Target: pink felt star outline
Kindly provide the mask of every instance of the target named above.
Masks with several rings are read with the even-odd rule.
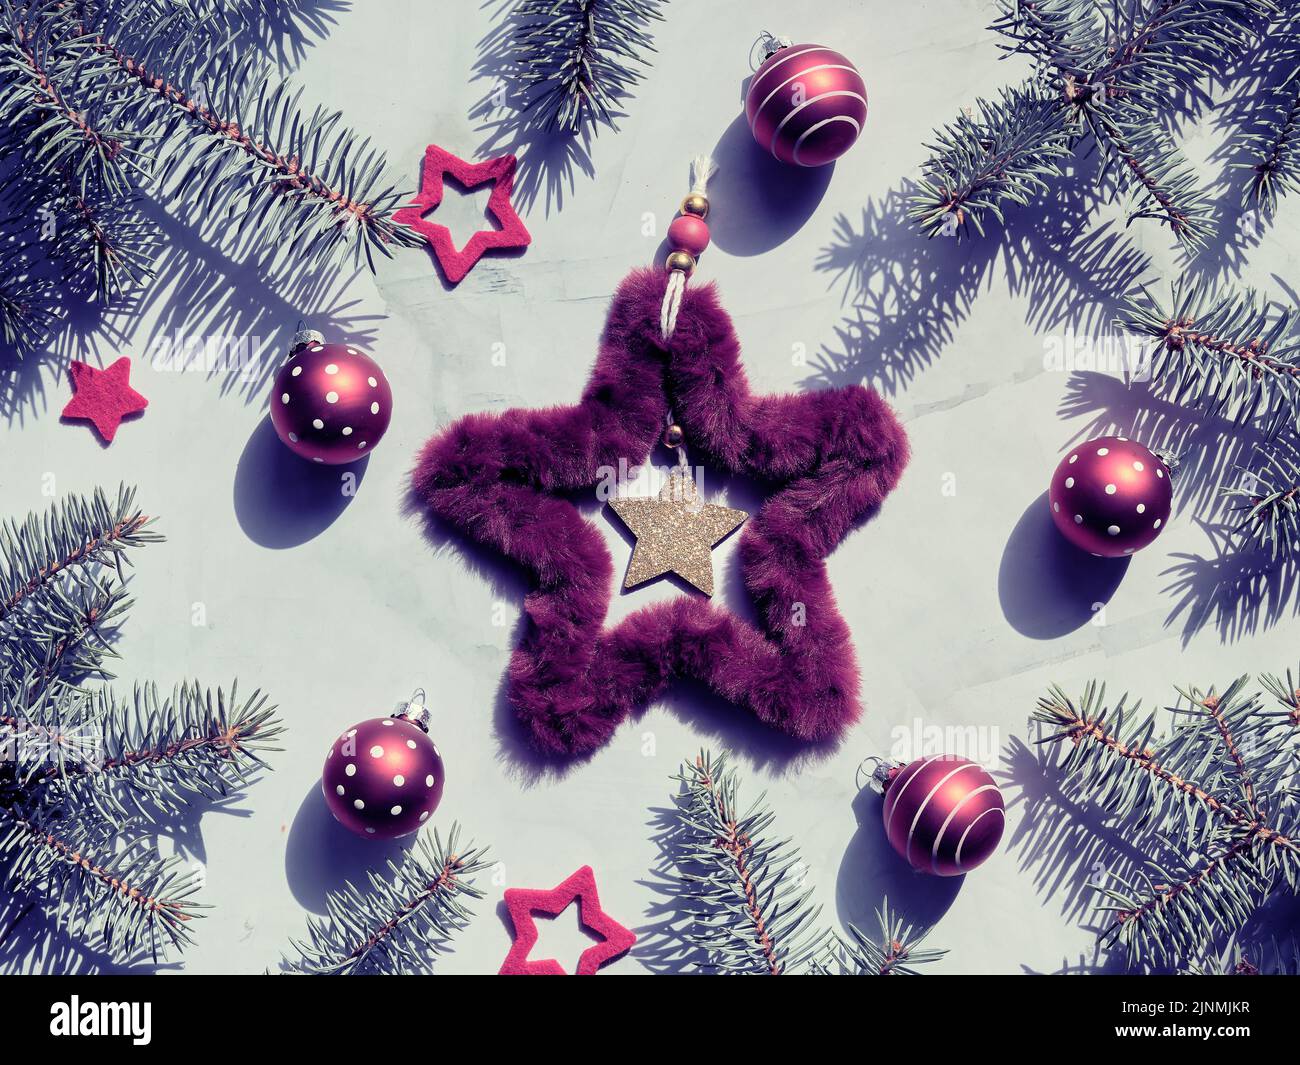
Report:
[[[130,357],[122,356],[103,371],[76,360],[71,361],[69,369],[74,389],[74,396],[61,411],[62,417],[89,420],[107,444],[111,443],[123,417],[143,411],[148,405],[147,399],[129,385]]]
[[[504,901],[515,931],[514,942],[500,970],[499,975],[567,975],[564,969],[556,959],[530,961],[527,956],[537,942],[538,930],[532,914],[558,915],[575,899],[579,901],[579,919],[586,929],[603,937],[603,941],[586,949],[579,958],[576,975],[594,975],[601,965],[627,952],[636,942],[635,934],[612,919],[600,906],[593,868],[584,865],[553,890],[507,889],[504,894]]]
[[[428,241],[449,283],[458,284],[488,249],[526,248],[532,238],[510,202],[517,160],[512,154],[473,163],[465,160],[436,145],[429,145],[424,156],[420,191],[411,204],[396,211],[392,219],[420,234]],[[475,233],[461,250],[457,250],[448,227],[426,220],[423,215],[439,205],[443,198],[445,174],[449,174],[468,189],[491,181],[495,183],[487,208],[502,228],[498,230],[481,230]]]

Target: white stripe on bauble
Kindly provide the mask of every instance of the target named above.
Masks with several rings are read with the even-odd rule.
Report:
[[[908,833],[906,849],[909,854],[912,839],[920,819],[923,815],[929,803],[945,783],[959,773],[967,769],[980,768],[973,763],[964,763],[944,775],[931,789],[917,810]]]
[[[957,847],[954,860],[960,869],[961,865],[961,852],[967,837],[970,832],[980,820],[989,814],[996,813],[1003,816],[1005,821],[1005,815],[1003,809],[999,807],[995,807],[985,811],[975,818],[963,833]]]
[[[849,122],[854,128],[854,138],[861,134],[861,125],[850,116],[844,115],[842,116],[833,116],[816,123],[802,134],[796,142],[792,150],[792,158],[795,163],[801,165],[799,155],[803,141],[817,130],[826,125],[833,122]]]
[[[797,50],[792,47],[781,50],[786,53],[775,63],[760,73],[751,85],[751,90],[766,77],[787,61],[801,55],[805,55],[812,52],[825,51],[830,50],[818,45],[813,45]]]
[[[755,119],[759,116],[764,108],[781,89],[804,78],[815,71],[827,69],[838,69],[852,71],[856,76],[857,72],[854,67],[842,64],[825,63],[805,70],[792,76],[777,86],[769,93],[755,110]]]
[[[776,127],[770,140],[768,152],[775,154],[775,147],[778,136],[787,123],[807,107],[826,99],[839,96],[851,97],[862,103],[865,109],[867,103],[864,97],[857,93],[849,90],[832,90],[818,95],[807,100],[789,112]]]
[[[936,866],[938,853],[943,837],[954,817],[969,800],[980,794],[991,790],[997,791],[997,785],[990,783],[981,786],[971,791],[956,804],[945,819],[937,835],[932,848],[931,867],[933,872],[937,872]]]
[[[890,794],[893,798],[893,803],[885,813],[885,825],[887,834],[892,834],[892,821],[899,802],[903,794],[911,784],[929,764],[946,756],[941,754],[929,757],[917,767],[915,771],[910,775],[901,788],[891,788]]]

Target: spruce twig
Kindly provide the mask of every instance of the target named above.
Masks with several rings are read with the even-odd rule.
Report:
[[[327,898],[327,916],[310,923],[308,940],[292,944],[301,957],[283,962],[283,971],[300,975],[367,975],[427,972],[438,955],[448,951],[455,936],[467,926],[473,914],[465,902],[483,898],[473,879],[488,866],[485,849],[459,844],[460,829],[453,823],[445,845],[437,832],[422,837],[400,862],[388,861],[386,875],[371,870],[364,888],[349,883]]]
[[[543,128],[578,133],[602,124],[614,125],[619,105],[642,76],[638,67],[647,63],[643,53],[655,51],[649,24],[662,19],[662,0],[517,0],[514,15],[519,28],[515,54],[525,80],[525,106],[538,111]]]
[[[195,682],[180,686],[164,699],[152,685],[137,686],[132,701],[120,702],[100,681],[109,676],[103,662],[113,654],[110,637],[130,604],[122,583],[131,550],[161,540],[124,486],[113,501],[100,490],[89,498],[69,497],[42,516],[0,526],[0,867],[9,889],[35,903],[58,910],[60,926],[85,943],[131,959],[141,947],[157,960],[160,951],[188,944],[197,880],[178,857],[163,858],[155,841],[160,826],[198,802],[217,802],[250,784],[281,731],[272,708],[258,692],[241,702],[236,689],[209,691]]]
[[[1296,698],[1289,673],[1285,681],[1263,676],[1261,683],[1282,705],[1269,709],[1249,687],[1249,677],[1239,677],[1221,693],[1192,687],[1180,690],[1171,733],[1160,733],[1154,714],[1143,714],[1123,696],[1113,708],[1106,704],[1104,687],[1091,682],[1077,703],[1055,686],[1040,700],[1032,718],[1047,728],[1037,742],[1061,744],[1067,752],[1061,764],[1066,779],[1111,820],[1127,840],[1147,851],[1147,864],[1128,877],[1114,876],[1099,888],[1104,901],[1098,909],[1110,916],[1100,941],[1124,949],[1130,965],[1151,968],[1200,965],[1226,938],[1237,936],[1263,903],[1279,888],[1293,894],[1300,885],[1300,825],[1290,794],[1300,732],[1291,721],[1291,701]]]
[[[674,779],[681,785],[661,841],[673,875],[678,881],[671,894],[683,904],[690,923],[668,933],[683,938],[691,953],[691,960],[701,972],[726,975],[791,975],[836,973],[858,975],[915,974],[917,966],[935,961],[946,952],[919,946],[926,935],[891,912],[887,899],[876,913],[881,928],[877,939],[850,924],[847,939],[817,925],[821,909],[811,904],[812,888],[804,885],[803,864],[790,840],[768,838],[774,819],[761,794],[749,808],[740,807],[738,775],[727,766],[725,758],[702,751],[695,759],[684,762]]]

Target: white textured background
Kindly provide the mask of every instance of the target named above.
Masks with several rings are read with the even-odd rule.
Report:
[[[120,640],[120,682],[190,678],[269,690],[290,731],[273,768],[231,811],[211,812],[181,842],[206,868],[208,914],[179,970],[254,972],[275,965],[328,890],[385,852],[332,826],[317,793],[321,760],[333,736],[425,685],[450,776],[437,824],[457,820],[503,864],[473,924],[439,972],[495,972],[509,944],[496,908],[503,886],[551,887],[583,863],[593,864],[608,912],[639,929],[660,919],[651,818],[667,801],[677,761],[703,745],[734,750],[750,796],[766,789],[782,832],[797,840],[828,920],[865,924],[883,893],[913,919],[934,920],[945,971],[1045,971],[1094,963],[1091,934],[1079,926],[1080,887],[1094,861],[1073,842],[1079,821],[1050,802],[1027,822],[1024,796],[1051,794],[1023,755],[1027,714],[1051,681],[1075,692],[1091,676],[1159,703],[1177,683],[1224,683],[1239,672],[1284,669],[1296,649],[1292,584],[1273,579],[1242,590],[1198,520],[1212,517],[1213,477],[1238,460],[1239,436],[1102,376],[1043,371],[1046,346],[1106,322],[1126,285],[1183,269],[1161,230],[1091,206],[1072,179],[983,242],[921,241],[900,213],[899,185],[916,174],[931,128],[1022,73],[998,58],[985,3],[826,2],[791,8],[774,0],[675,0],[655,35],[657,52],[618,132],[603,131],[567,177],[552,163],[525,216],[534,240],[526,255],[484,260],[455,291],[446,291],[423,251],[404,252],[372,278],[345,270],[285,288],[171,224],[178,251],[142,312],[61,353],[104,362],[128,353],[150,408],[105,450],[86,427],[59,423],[67,377],[48,372],[0,430],[0,486],[7,515],[46,507],[42,479],[52,473],[59,494],[131,482],[168,542],[137,552],[136,605]],[[836,754],[808,760],[731,709],[684,692],[622,728],[607,749],[560,777],[531,775],[503,735],[498,696],[523,588],[515,578],[428,539],[402,508],[404,481],[420,443],[465,412],[575,402],[591,362],[610,295],[628,269],[650,261],[687,182],[688,157],[716,145],[723,168],[712,190],[714,241],[697,276],[718,281],[757,389],[790,390],[876,377],[906,422],[915,458],[881,515],[846,541],[829,563],[863,672],[867,712]],[[415,181],[423,147],[432,141],[467,156],[485,153],[492,132],[471,112],[495,84],[477,64],[500,6],[357,0],[299,64],[308,97],[342,109]],[[376,355],[394,385],[395,419],[345,507],[333,473],[288,462],[262,423],[265,391],[228,378],[151,371],[142,357],[157,336],[174,328],[260,335],[279,354],[299,317]],[[975,739],[1005,781],[1012,822],[1001,852],[963,883],[914,877],[883,842],[876,799],[857,793],[854,769],[870,754],[907,756],[916,720]],[[1111,428],[1188,454],[1175,522],[1121,573],[1067,562],[1039,498],[1063,449]],[[763,28],[836,47],[858,63],[872,104],[862,141],[830,171],[792,174],[757,165],[738,116],[750,43]],[[1278,296],[1296,271],[1298,203],[1291,201],[1231,273]],[[57,939],[44,948],[19,933],[2,958],[7,969],[97,968]],[[479,223],[487,188],[440,209],[463,240]],[[572,956],[578,937],[570,914],[545,931],[537,956]],[[1219,188],[1218,134],[1210,124],[1192,143],[1206,183]],[[613,617],[676,590],[661,583],[615,600]],[[621,575],[628,547],[608,518],[598,517]],[[639,971],[637,950],[611,971]],[[540,177],[534,145],[523,183]],[[730,572],[730,547],[714,556]]]

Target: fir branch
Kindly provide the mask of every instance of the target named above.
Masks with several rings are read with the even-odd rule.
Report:
[[[1097,6],[1104,20],[1104,37],[1113,42],[1111,58],[1091,77],[1094,82],[1106,86],[1106,97],[1124,100],[1134,107],[1154,112],[1206,79],[1222,78],[1253,42],[1258,39],[1279,9],[1277,0],[1140,0]]]
[[[1104,705],[1105,688],[1090,682],[1077,705],[1056,685],[1039,701],[1032,718],[1056,730],[1038,739],[1036,743],[1071,741],[1074,749],[1066,761],[1066,769],[1090,792],[1096,791],[1102,804],[1120,819],[1141,812],[1147,821],[1159,821],[1180,811],[1197,810],[1207,815],[1206,824],[1216,819],[1272,846],[1294,851],[1300,845],[1194,779],[1178,766],[1163,762],[1155,745],[1155,715],[1140,717],[1134,725],[1128,718],[1139,713],[1140,705],[1126,708],[1124,696],[1112,711]],[[1186,738],[1175,738],[1166,749],[1178,754],[1187,750]],[[1228,692],[1235,697],[1246,680],[1241,677]],[[1133,772],[1128,781],[1115,772],[1120,765]],[[1203,757],[1185,760],[1204,766]],[[1195,824],[1198,816],[1191,814],[1188,822]]]
[[[1300,675],[1294,675],[1289,668],[1284,678],[1273,674],[1263,674],[1260,679],[1262,685],[1274,698],[1279,706],[1271,715],[1265,710],[1265,715],[1276,719],[1272,722],[1284,738],[1285,745],[1294,752],[1300,744]]]
[[[975,110],[936,132],[929,161],[924,165],[907,213],[930,236],[965,236],[971,224],[981,234],[985,233],[983,215],[987,210],[1002,223],[1004,202],[1023,204],[1047,189],[1047,181],[1063,173],[1059,162],[1070,154],[1071,146],[1062,108],[1029,82],[1017,88],[1002,90],[997,100],[977,99]]]
[[[153,276],[152,262],[159,248],[157,228],[140,215],[131,197],[114,198],[83,193],[64,177],[60,187],[53,191],[51,199],[61,221],[52,254],[68,265],[67,280],[76,281],[79,268],[93,274],[95,295],[106,307],[116,303],[121,297]]]
[[[1157,341],[1151,367],[1153,379],[1172,392],[1178,402],[1194,402],[1244,419],[1260,413],[1285,412],[1295,419],[1300,411],[1300,361],[1291,312],[1263,302],[1252,292],[1219,294],[1200,281],[1186,282],[1175,281],[1167,310],[1146,290],[1130,298],[1117,319],[1118,326]]]
[[[152,952],[188,943],[195,878],[179,870],[179,858],[163,859],[153,837],[176,812],[199,801],[217,801],[250,783],[282,729],[260,693],[244,700],[185,683],[164,700],[153,686],[137,686],[132,700],[120,703],[107,689],[78,685],[88,671],[102,678],[112,632],[129,603],[121,584],[129,550],[159,540],[128,489],[121,488],[114,504],[99,490],[89,499],[71,497],[45,514],[0,528],[0,831],[0,859],[8,884],[57,912],[59,924],[73,936],[130,958],[141,943]]]
[[[1101,891],[1113,903],[1100,909],[1112,915],[1113,923],[1101,936],[1102,945],[1118,944],[1125,949],[1129,966],[1169,967],[1187,963],[1191,951],[1201,951],[1217,936],[1241,927],[1256,907],[1267,887],[1267,877],[1252,864],[1253,840],[1242,835],[1194,869],[1174,875],[1160,868],[1155,871],[1163,883],[1144,872],[1132,882],[1121,881],[1117,886],[1105,886]]]
[[[998,46],[1010,55],[1024,54],[1033,60],[1039,78],[1049,90],[1064,91],[1072,100],[1081,92],[1085,92],[1091,72],[1101,65],[1105,52],[1100,23],[1091,4],[1082,4],[1074,0],[999,0],[1000,15],[989,28],[1009,42]]]
[[[61,923],[83,939],[101,938],[109,948],[128,954],[144,943],[155,960],[168,947],[181,947],[192,941],[188,924],[198,913],[189,899],[198,886],[192,873],[181,871],[179,858],[162,858],[150,842],[134,838],[122,843],[118,832],[107,823],[85,815],[70,822],[31,812],[21,813],[11,810],[0,813],[0,856],[6,860],[11,889],[40,896],[59,909]]]
[[[1150,218],[1168,226],[1172,234],[1188,249],[1197,250],[1204,246],[1212,229],[1213,208],[1198,187],[1196,176],[1165,132],[1151,122],[1149,115],[1133,106],[1096,104],[1082,109],[1085,120],[1096,141],[1105,148],[1118,185],[1131,191],[1137,202],[1130,212],[1129,224],[1140,218]]]
[[[1128,877],[1116,877],[1099,890],[1108,902],[1099,908],[1112,916],[1101,936],[1103,943],[1125,948],[1130,965],[1165,967],[1195,963],[1223,936],[1236,934],[1280,882],[1293,892],[1300,886],[1300,824],[1287,797],[1296,759],[1295,729],[1285,702],[1282,711],[1265,709],[1258,696],[1248,691],[1249,677],[1239,677],[1221,693],[1192,687],[1181,690],[1171,734],[1158,736],[1154,718],[1121,699],[1113,710],[1106,707],[1103,688],[1091,682],[1077,705],[1056,687],[1040,700],[1033,719],[1049,728],[1039,743],[1070,743],[1062,768],[1067,778],[1112,818],[1116,827],[1148,853],[1147,867]],[[1265,678],[1265,686],[1285,696],[1281,680]]]
[[[1300,454],[1289,446],[1262,449],[1262,458],[1254,468],[1240,470],[1244,482],[1224,489],[1224,495],[1235,501],[1232,508],[1240,514],[1237,531],[1243,540],[1269,552],[1273,560],[1294,553],[1300,546]]]
[[[743,814],[738,805],[738,779],[722,757],[703,752],[693,761],[684,762],[676,779],[684,789],[675,799],[674,822],[665,842],[682,882],[693,922],[685,938],[699,952],[701,969],[712,973],[775,975],[799,973],[820,960],[827,947],[827,934],[815,926],[821,908],[810,905],[811,889],[802,886],[797,857],[787,840],[769,840],[766,834],[774,819],[761,797]]]
[[[308,941],[293,943],[301,958],[283,962],[283,971],[301,975],[365,975],[427,972],[435,957],[449,950],[453,938],[468,925],[472,912],[464,902],[484,897],[472,879],[487,867],[486,850],[472,845],[458,846],[460,829],[453,823],[445,848],[437,831],[423,836],[399,863],[388,861],[386,876],[374,871],[367,873],[368,889],[349,884],[327,898],[327,917],[310,922]]]
[[[1221,955],[1189,967],[1188,974],[1221,976],[1230,975],[1300,975],[1300,941],[1292,938],[1286,946],[1274,940],[1267,945],[1261,944],[1247,946],[1237,943]]]
[[[961,235],[968,220],[982,232],[981,215],[987,210],[1000,219],[1004,203],[1021,203],[1043,191],[1045,177],[1060,171],[1058,160],[1072,152],[1085,128],[1106,151],[1120,187],[1130,189],[1138,202],[1130,218],[1155,218],[1169,226],[1179,241],[1194,249],[1204,243],[1212,216],[1209,206],[1161,123],[1171,100],[1193,89],[1204,76],[1220,74],[1242,55],[1276,9],[1273,0],[1141,0],[1109,6],[1087,0],[1002,0],[1000,16],[991,27],[1006,39],[1005,52],[1030,56],[1036,67],[1029,84],[1004,92],[998,104],[980,103],[981,119],[959,119],[939,132],[923,171],[926,178],[909,214],[927,234]]]
[[[162,71],[125,52],[104,36],[95,36],[96,47],[114,60],[123,79],[161,108],[163,155],[172,167],[186,176],[175,185],[211,209],[220,197],[241,199],[239,232],[254,232],[294,253],[329,256],[349,247],[373,269],[375,250],[390,256],[390,246],[415,244],[414,234],[392,222],[392,214],[410,195],[380,182],[387,165],[383,155],[340,124],[341,114],[318,108],[307,118],[299,111],[301,93],[278,81],[257,55],[240,56],[234,46],[220,49],[194,72],[210,103],[203,102]],[[179,135],[183,128],[200,139],[192,142]],[[137,108],[127,112],[149,122]]]
[[[257,691],[241,702],[234,684],[228,696],[221,690],[205,690],[196,682],[176,687],[169,698],[161,698],[155,685],[136,687],[131,702],[119,702],[110,691],[99,690],[87,697],[78,690],[60,690],[31,704],[20,713],[0,717],[0,727],[9,727],[28,789],[45,788],[44,801],[92,806],[105,817],[119,822],[137,816],[149,817],[200,801],[216,802],[249,785],[283,731],[267,698]]]
[[[110,62],[96,51],[84,34],[79,33],[65,3],[55,0],[28,3],[0,0],[0,116],[9,135],[22,143],[26,163],[49,177],[68,172],[83,191],[93,185],[117,194],[127,189],[129,169],[139,171],[142,158],[137,150],[135,137],[120,120],[112,92],[97,91],[110,69]],[[88,99],[76,99],[70,86],[79,87]]]
[[[654,51],[649,24],[662,18],[662,0],[517,0],[514,16],[519,28],[514,54],[523,72],[526,94],[525,106],[538,112],[543,128],[574,133],[593,127],[598,123],[613,125],[619,105],[643,75],[633,64],[646,65],[643,53]]]
[[[27,598],[45,588],[72,569],[110,565],[121,579],[128,549],[162,541],[163,537],[146,528],[151,519],[135,505],[135,490],[122,485],[112,503],[100,488],[89,498],[70,495],[39,518],[32,512],[21,525],[11,520],[0,525],[0,622],[6,619]]]
[[[0,646],[4,652],[0,674],[3,689],[9,689],[17,677],[35,678],[29,682],[44,687],[59,679],[76,679],[88,676],[109,680],[113,676],[104,665],[105,658],[117,657],[110,645],[114,632],[132,603],[121,584],[110,579],[101,581],[73,571],[68,580],[59,583],[43,600],[40,607],[25,611],[0,628]]]
[[[837,937],[828,961],[817,965],[814,970],[821,975],[920,975],[916,966],[932,963],[943,957],[948,951],[920,947],[929,930],[917,931],[914,926],[891,912],[887,898],[876,913],[880,929],[878,938],[871,937],[850,923],[848,940]]]

